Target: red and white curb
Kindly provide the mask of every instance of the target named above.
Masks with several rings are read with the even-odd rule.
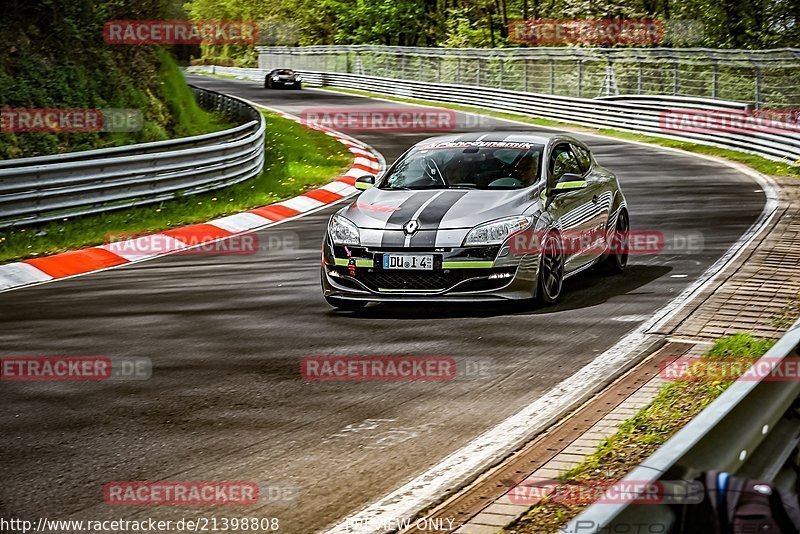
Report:
[[[298,122],[308,128],[322,131],[346,146],[354,157],[352,166],[344,175],[329,183],[290,199],[206,222],[168,230],[162,232],[94,247],[0,265],[0,292],[21,287],[84,274],[159,257],[200,246],[299,217],[330,204],[354,195],[358,192],[354,186],[356,178],[368,174],[376,175],[386,165],[382,155],[371,147],[339,132],[307,123],[298,117],[267,108],[284,118]],[[158,243],[157,251],[148,251],[154,248],[152,244],[156,239]]]

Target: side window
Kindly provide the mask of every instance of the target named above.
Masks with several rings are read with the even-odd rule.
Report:
[[[581,174],[588,172],[591,166],[591,157],[589,151],[585,148],[579,145],[571,145],[579,161],[582,170]]]
[[[565,173],[570,173],[583,174],[580,164],[571,149],[569,144],[564,143],[558,145],[552,150],[549,161],[549,169],[552,183],[556,183]]]

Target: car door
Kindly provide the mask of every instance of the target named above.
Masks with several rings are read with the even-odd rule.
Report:
[[[589,246],[583,251],[586,261],[592,261],[605,252],[606,244],[605,233],[609,216],[610,207],[613,200],[613,193],[610,188],[606,177],[597,173],[593,172],[593,161],[589,149],[577,143],[570,143],[571,147],[577,158],[587,185],[584,191],[585,197],[591,199],[591,215],[586,227],[588,242]]]
[[[592,190],[587,183],[586,187],[554,196],[548,209],[564,240],[565,263],[564,268],[565,274],[572,272],[591,262],[597,256],[591,255],[591,244],[588,238],[592,225],[595,210],[592,200]],[[587,175],[570,143],[564,141],[553,146],[548,159],[548,190],[554,189],[565,174]]]

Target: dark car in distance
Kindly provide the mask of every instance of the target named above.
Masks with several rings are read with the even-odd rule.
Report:
[[[264,83],[265,88],[271,89],[283,87],[284,88],[301,89],[302,77],[296,72],[290,69],[273,69],[266,75]]]

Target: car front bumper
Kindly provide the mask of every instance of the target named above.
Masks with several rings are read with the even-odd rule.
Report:
[[[488,301],[529,299],[535,296],[538,264],[538,255],[513,256],[503,253],[500,246],[420,250],[422,249],[390,250],[368,247],[350,247],[332,246],[326,237],[323,249],[321,280],[324,296],[350,300],[384,302],[430,301]],[[386,270],[381,267],[382,254],[387,252],[404,253],[433,254],[435,269],[431,271],[409,270]]]

